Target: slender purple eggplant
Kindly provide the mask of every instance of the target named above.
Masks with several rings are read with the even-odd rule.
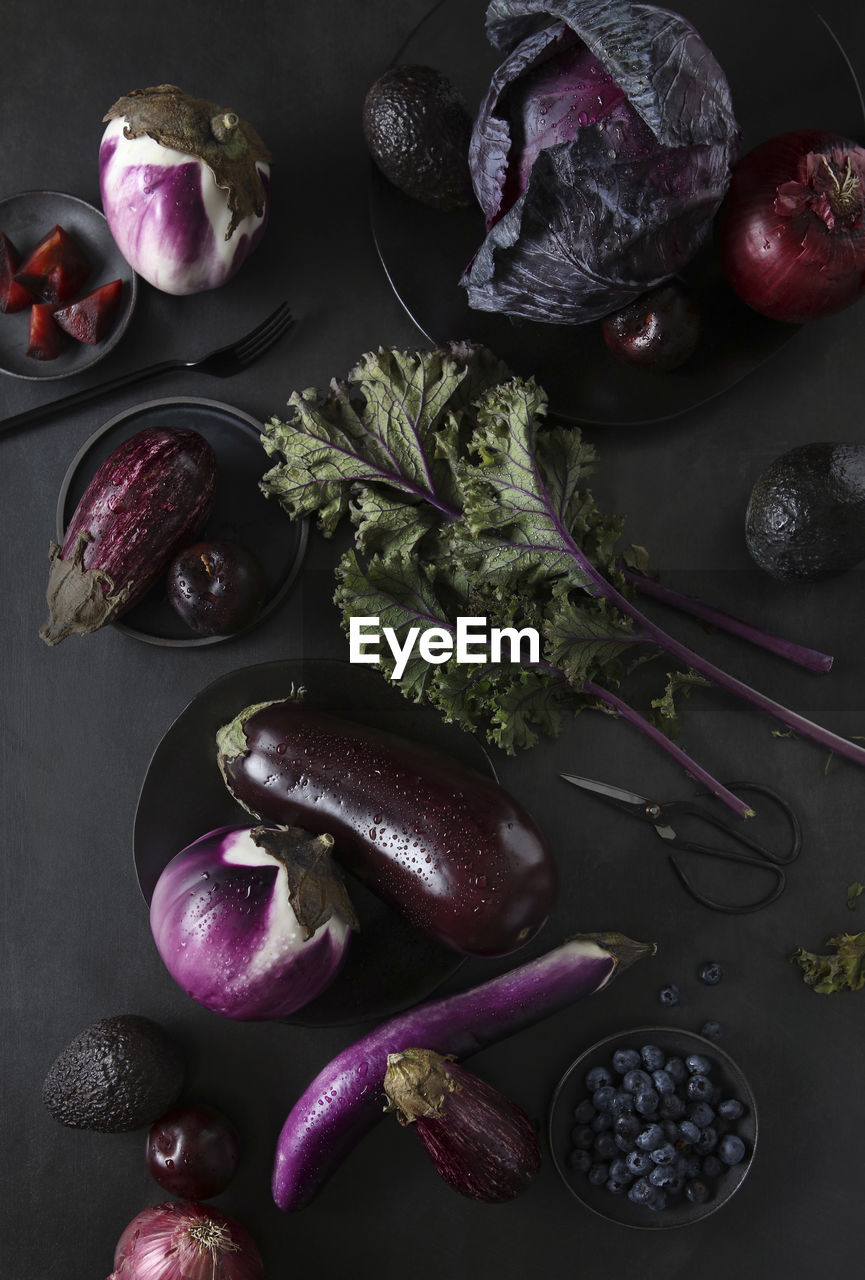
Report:
[[[309,1205],[345,1157],[383,1114],[383,1083],[389,1055],[421,1045],[461,1060],[553,1013],[581,997],[605,988],[617,973],[656,950],[653,944],[637,943],[617,933],[581,934],[538,958],[464,992],[424,1003],[380,1025],[334,1058],[310,1084],[289,1113],[278,1140],[272,1184],[273,1199],[282,1210],[297,1210]]]
[[[205,524],[213,504],[217,472],[215,454],[205,437],[190,429],[150,428],[140,431],[119,445],[98,468],[80,501],[67,528],[62,547],[51,543],[49,583],[46,594],[51,617],[40,629],[40,637],[51,646],[72,634],[89,634],[114,620],[134,605],[150,589],[178,549],[197,535]]]
[[[441,1178],[461,1195],[487,1203],[504,1203],[520,1193],[541,1167],[541,1152],[536,1130],[529,1116],[515,1102],[457,1062],[434,1051],[420,1048],[389,1054],[383,1088],[388,1101],[387,1111],[394,1111],[401,1124],[413,1128]]]
[[[245,808],[266,822],[297,826],[334,836],[336,858],[421,931],[444,945],[469,955],[490,956],[508,955],[533,937],[547,919],[557,891],[556,866],[540,831],[526,811],[496,783],[442,753],[377,729],[337,718],[292,699],[250,706],[218,733],[219,764],[230,791]]]

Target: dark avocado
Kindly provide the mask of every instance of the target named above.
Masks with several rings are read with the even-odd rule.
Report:
[[[472,205],[474,198],[468,164],[468,150],[473,123],[464,100],[448,79],[433,68],[415,65],[393,67],[370,86],[363,106],[363,133],[373,160],[388,180],[407,195],[424,204],[444,212]]]
[[[746,512],[746,544],[751,555],[758,565],[780,580],[818,581],[847,571],[865,559],[865,444],[814,443],[798,447],[776,459],[754,484]]]
[[[54,1118],[67,1126],[104,1132],[125,1132],[149,1126],[175,1102],[183,1086],[185,1068],[180,1050],[159,1025],[144,1016],[120,1015],[99,1020],[80,1034],[58,1055],[43,1083],[43,1101]]]

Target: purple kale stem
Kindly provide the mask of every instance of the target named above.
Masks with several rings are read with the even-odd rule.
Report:
[[[776,636],[732,616],[700,600],[663,585],[645,575],[619,566],[626,581],[643,594],[660,601],[676,609],[693,615],[715,626],[814,672],[825,673],[831,669],[833,662],[832,656]]]
[[[579,687],[582,691],[607,705],[626,721],[635,727],[669,755],[681,766],[687,775],[699,783],[719,799],[741,819],[753,816],[755,812],[699,765],[664,734],[620,698],[590,681],[586,681]]]

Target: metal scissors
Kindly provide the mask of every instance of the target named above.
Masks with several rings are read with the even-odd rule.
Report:
[[[797,815],[786,801],[770,788],[756,783],[732,782],[726,785],[735,792],[748,791],[769,798],[780,810],[790,827],[792,842],[788,848],[779,852],[768,849],[745,832],[726,821],[697,800],[678,800],[662,803],[610,784],[569,774],[560,774],[565,781],[599,796],[618,808],[651,825],[658,836],[679,850],[755,867],[774,876],[775,884],[767,894],[756,901],[738,904],[721,902],[698,891],[676,855],[669,852],[669,861],[687,892],[699,903],[714,910],[731,914],[744,914],[764,908],[778,899],[787,884],[783,868],[798,858],[801,848],[801,828]],[[680,838],[671,822],[678,814],[693,817],[721,832],[751,852],[742,852]]]

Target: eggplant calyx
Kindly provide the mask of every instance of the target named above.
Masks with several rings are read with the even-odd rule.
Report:
[[[334,837],[326,833],[315,836],[299,828],[271,828],[262,826],[254,829],[250,835],[255,845],[282,864],[286,871],[290,904],[307,940],[334,915],[342,919],[356,932],[359,927],[356,915],[341,875],[333,862]]]
[[[262,217],[266,203],[266,192],[258,165],[271,163],[272,155],[254,128],[235,113],[207,100],[196,98],[174,85],[164,84],[133,91],[117,100],[103,118],[104,123],[120,117],[124,119],[124,137],[131,139],[147,135],[162,146],[195,157],[209,168],[218,187],[225,191],[231,217],[225,237],[228,241],[241,221],[250,216]]]
[[[50,544],[50,569],[46,596],[50,616],[38,632],[46,644],[53,647],[71,634],[87,635],[113,621],[122,611],[130,596],[133,584],[128,583],[118,590],[113,578],[103,570],[96,568],[85,569],[83,561],[86,548],[91,539],[89,533],[81,532],[77,537],[71,559],[61,559],[61,548],[55,541]]]
[[[418,1118],[442,1118],[445,1113],[445,1098],[460,1087],[446,1068],[446,1062],[454,1060],[452,1055],[444,1056],[429,1049],[408,1049],[401,1052],[389,1054],[383,1088],[388,1101],[384,1111],[395,1112],[401,1125],[413,1124]]]

